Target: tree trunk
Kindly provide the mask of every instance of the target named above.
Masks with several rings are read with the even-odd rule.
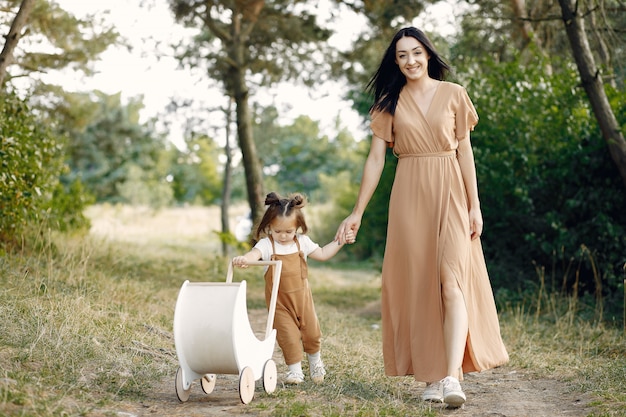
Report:
[[[12,24],[6,39],[5,45],[0,53],[0,91],[4,91],[3,87],[7,72],[7,67],[13,63],[13,52],[18,43],[23,29],[27,21],[36,0],[23,0]]]
[[[534,44],[537,50],[543,57],[547,56],[545,49],[540,37],[537,34],[532,24],[527,11],[526,0],[510,0],[515,19],[514,24],[517,30],[516,34],[520,40],[520,47],[522,51],[522,58],[527,62],[530,60],[534,60],[534,52],[528,52],[529,45]],[[553,70],[549,60],[544,58],[544,70],[546,74],[552,74]]]
[[[517,29],[517,31],[521,39],[521,48],[525,49],[534,39],[537,44],[538,41],[534,35],[532,26],[528,18],[526,11],[526,7],[525,0],[510,0],[515,19],[514,23]]]
[[[248,200],[250,206],[253,224],[257,224],[262,215],[262,211],[264,204],[262,168],[257,152],[253,136],[249,103],[249,90],[247,86],[245,75],[246,69],[246,65],[239,65],[233,68],[231,77],[232,83],[232,88],[236,105],[236,113],[238,141],[242,154],[243,163],[245,172]],[[244,57],[245,42],[241,39],[235,36],[233,40],[231,56],[237,64],[245,62]]]
[[[583,16],[578,12],[579,2],[575,0],[559,0],[566,31],[581,79],[582,84],[589,99],[595,116],[599,124],[603,136],[607,144],[611,156],[618,170],[625,188],[626,186],[626,141],[611,107],[605,92],[603,82],[593,57],[585,31]]]
[[[226,161],[224,171],[221,204],[221,221],[222,231],[225,235],[230,232],[228,210],[230,206],[232,175],[232,155],[230,143],[230,139],[232,110],[232,100],[229,100],[227,109],[225,109],[226,119],[225,143],[224,150],[226,157]],[[226,239],[222,239],[222,250],[223,256],[229,258],[230,256],[229,249],[229,245]]]
[[[249,104],[249,91],[246,79],[246,73],[248,66],[246,52],[248,37],[258,18],[260,12],[264,5],[264,0],[240,0],[235,2],[236,7],[233,11],[229,34],[218,29],[218,24],[212,24],[209,11],[209,18],[206,22],[214,33],[219,33],[219,37],[225,43],[231,70],[225,76],[226,90],[231,98],[234,98],[236,109],[237,137],[242,156],[246,180],[246,187],[253,225],[257,223],[261,216],[264,204],[262,166],[258,157],[252,131],[252,121]]]
[[[243,74],[239,74],[239,84],[235,86],[236,96],[235,94],[238,140],[239,146],[242,152],[242,156],[245,173],[248,198],[252,216],[253,224],[256,224],[262,215],[263,204],[264,200],[263,189],[262,167],[258,157],[252,132],[251,119],[248,97],[248,91]]]
[[[608,47],[607,43],[601,33],[601,29],[597,27],[596,16],[596,12],[589,13],[589,22],[591,27],[591,31],[595,39],[595,43],[597,46],[597,52],[601,62],[602,67],[607,71],[612,71],[612,61],[611,54]],[[613,87],[617,89],[617,85],[614,74],[610,74],[612,75],[607,79],[605,76],[604,81]]]

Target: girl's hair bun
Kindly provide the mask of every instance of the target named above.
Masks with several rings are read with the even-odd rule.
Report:
[[[280,204],[280,200],[281,200],[280,196],[274,192],[269,192],[271,193],[267,194],[265,201],[265,205],[267,206],[271,205]]]
[[[299,209],[303,208],[306,204],[306,199],[303,195],[299,193],[296,193],[291,195],[290,205],[295,208]]]

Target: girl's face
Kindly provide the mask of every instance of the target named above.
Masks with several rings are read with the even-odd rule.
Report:
[[[287,217],[276,217],[270,224],[270,231],[272,236],[275,241],[279,243],[284,245],[289,244],[293,242],[297,230],[296,219],[296,215],[292,215]]]
[[[406,36],[399,39],[396,43],[396,56],[395,61],[403,75],[406,77],[407,81],[414,81],[428,76],[428,61],[430,57],[425,47],[416,39],[410,36]]]

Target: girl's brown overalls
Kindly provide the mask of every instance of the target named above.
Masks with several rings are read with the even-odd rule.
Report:
[[[302,361],[303,356],[302,351],[311,354],[319,352],[321,347],[321,332],[313,301],[311,289],[308,284],[308,269],[304,254],[301,250],[297,237],[293,237],[299,251],[293,254],[281,255],[276,254],[273,237],[269,236],[272,246],[273,252],[271,260],[282,260],[282,268],[273,327],[277,332],[277,341],[282,350],[287,366]],[[273,280],[272,265],[265,273],[265,292],[266,304],[269,308]]]

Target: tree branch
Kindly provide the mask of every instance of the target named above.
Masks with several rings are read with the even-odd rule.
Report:
[[[31,11],[34,6],[35,0],[23,0],[18,11],[7,36],[6,37],[6,41],[2,51],[0,54],[0,90],[4,83],[7,72],[7,67],[14,62],[13,52],[21,36],[21,32],[27,21]]]
[[[220,20],[213,19],[212,14],[213,9],[214,11],[214,5],[212,1],[208,0],[205,2],[206,12],[201,16],[199,16],[215,36],[225,42],[232,41],[232,36],[228,32],[224,30],[218,25],[215,23]]]

